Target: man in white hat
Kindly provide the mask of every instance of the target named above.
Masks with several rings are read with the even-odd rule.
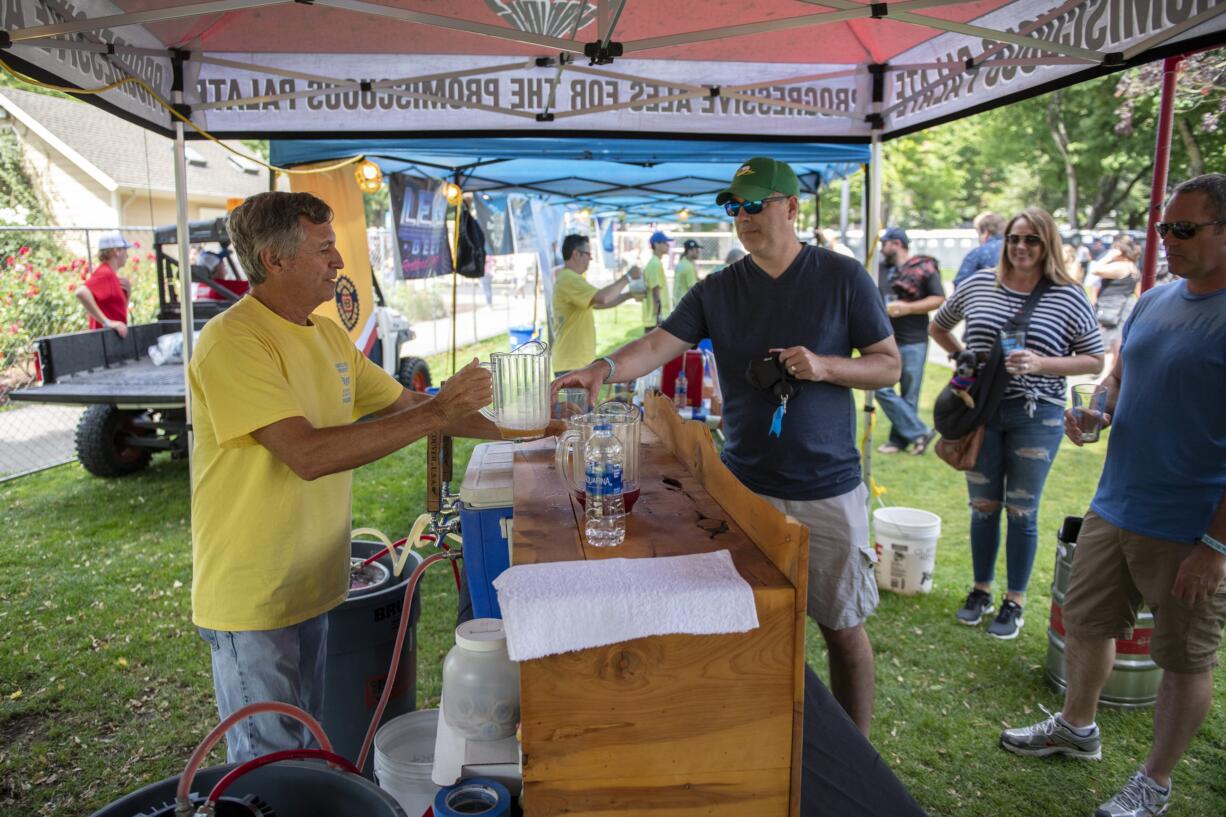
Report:
[[[98,244],[98,254],[99,264],[88,279],[76,291],[76,296],[88,314],[90,329],[114,329],[122,338],[127,336],[128,305],[131,289],[129,278],[119,276],[118,272],[126,262],[130,245],[119,232],[103,235]]]

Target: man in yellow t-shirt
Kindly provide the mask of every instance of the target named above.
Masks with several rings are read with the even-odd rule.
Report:
[[[653,233],[649,240],[653,256],[644,267],[643,274],[645,286],[645,294],[642,311],[642,318],[644,333],[650,332],[669,312],[668,290],[662,258],[668,253],[672,239],[662,232],[658,231]]]
[[[555,271],[552,306],[554,329],[554,345],[552,351],[552,363],[556,377],[571,370],[584,367],[594,360],[596,353],[596,336],[593,310],[615,307],[633,296],[623,291],[630,281],[639,277],[638,267],[634,267],[606,287],[598,289],[583,278],[592,258],[589,239],[584,235],[572,234],[565,237],[562,246],[563,265]]]
[[[407,390],[360,354],[340,325],[312,311],[335,296],[336,272],[344,266],[336,245],[330,206],[309,193],[269,192],[250,197],[229,216],[229,233],[252,285],[248,296],[206,324],[189,368],[195,438],[192,457],[193,621],[210,647],[219,713],[223,719],[248,703],[265,700],[289,702],[321,718],[328,611],[346,600],[349,587],[351,471],[439,429],[456,436],[498,437],[495,427],[474,411],[491,402],[491,373],[472,363],[449,379],[434,399]],[[228,762],[240,762],[275,750],[305,747],[311,737],[299,724],[276,715],[260,715],[238,724],[227,733]],[[372,413],[378,418],[358,425],[354,421]]]
[[[695,263],[701,254],[701,248],[697,240],[687,239],[683,245],[683,252],[675,268],[673,288],[673,302],[674,308],[684,296],[697,282],[697,273]]]

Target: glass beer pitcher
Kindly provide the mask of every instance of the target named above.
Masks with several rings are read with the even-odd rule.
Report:
[[[495,423],[504,439],[515,441],[535,440],[545,436],[550,417],[550,358],[548,346],[540,341],[531,341],[520,346],[510,353],[492,353],[490,362],[482,365],[491,370],[493,381],[493,407],[481,409],[482,414]]]

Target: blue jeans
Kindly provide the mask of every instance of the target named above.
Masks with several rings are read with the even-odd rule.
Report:
[[[1038,513],[1042,491],[1063,435],[1063,407],[1041,401],[1036,403],[1032,417],[1024,399],[1006,399],[987,424],[981,449],[974,466],[966,475],[971,511],[970,533],[975,583],[990,584],[994,578],[995,563],[1000,543],[1000,522],[1002,498],[1007,514],[1006,563],[1009,592],[1025,593],[1033,565],[1038,539]]]
[[[897,392],[893,387],[878,389],[875,394],[877,399],[892,425],[889,437],[890,442],[901,448],[929,433],[930,429],[919,417],[918,405],[927,353],[928,344],[924,342],[899,346],[901,365],[901,375]]]
[[[215,692],[220,719],[224,719],[247,704],[263,701],[278,701],[298,706],[319,720],[323,718],[324,680],[328,625],[326,613],[296,625],[272,630],[231,632],[198,628],[200,635],[210,645]],[[314,747],[315,740],[300,722],[276,714],[262,714],[247,718],[227,731],[227,763],[241,762],[279,750]]]

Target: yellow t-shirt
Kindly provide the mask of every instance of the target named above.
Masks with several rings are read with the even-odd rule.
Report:
[[[697,283],[696,269],[693,261],[683,256],[678,262],[674,272],[673,295],[673,305],[679,304],[686,292]]]
[[[644,327],[653,328],[670,311],[668,294],[663,265],[659,257],[653,256],[644,267],[643,276],[646,293],[642,306],[642,322]],[[652,295],[652,289],[658,287],[660,309],[658,314]]]
[[[341,327],[326,317],[312,314],[309,327],[284,320],[250,295],[206,324],[189,368],[195,438],[192,458],[193,623],[204,628],[234,631],[275,629],[300,623],[343,603],[348,594],[351,516],[351,472],[343,472],[306,482],[250,435],[254,431],[288,417],[303,416],[315,427],[343,426],[393,403],[404,390],[396,380],[364,358]]]
[[[581,368],[591,363],[595,356],[596,342],[594,314],[591,306],[592,300],[598,289],[573,270],[563,266],[556,273],[553,292],[554,344],[551,352],[553,370],[566,371]]]

